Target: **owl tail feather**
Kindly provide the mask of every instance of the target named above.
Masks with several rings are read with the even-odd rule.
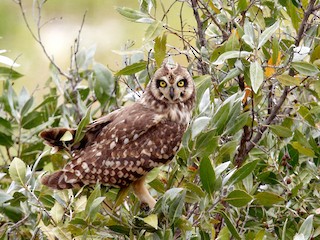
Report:
[[[46,176],[42,177],[41,182],[42,184],[54,189],[59,189],[57,190],[65,189],[69,189],[74,187],[75,186],[71,183],[66,181],[65,174],[67,173],[64,171],[57,171],[52,174],[48,175],[44,175]]]
[[[43,131],[38,135],[45,140],[45,144],[46,144],[52,147],[58,151],[64,149],[70,149],[73,143],[76,131],[75,129],[63,128],[54,128],[50,129],[47,129]]]

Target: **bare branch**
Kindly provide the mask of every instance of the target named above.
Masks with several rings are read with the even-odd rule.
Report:
[[[31,27],[27,18],[25,10],[22,3],[22,0],[18,0],[16,1],[15,1],[19,6],[23,19],[27,27],[27,28],[35,41],[39,44],[45,55],[52,65],[56,68],[60,75],[61,75],[67,78],[67,79],[71,79],[71,76],[64,72],[62,70],[54,61],[52,57],[50,57],[48,52],[43,43],[41,37],[41,26],[42,28],[43,24],[41,24],[41,12],[43,4],[47,1],[44,1],[42,5],[38,2],[37,10],[38,9],[37,28],[37,34],[33,31]]]

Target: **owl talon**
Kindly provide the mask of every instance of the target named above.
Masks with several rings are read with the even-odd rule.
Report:
[[[151,209],[149,205],[147,204],[149,203],[141,203],[140,208],[143,212],[149,212]]]

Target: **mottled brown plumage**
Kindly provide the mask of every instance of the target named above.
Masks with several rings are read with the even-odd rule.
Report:
[[[179,149],[182,137],[188,125],[195,99],[195,87],[191,76],[187,71],[178,65],[174,69],[165,65],[156,72],[139,101],[115,111],[95,121],[87,126],[85,136],[80,143],[73,144],[72,140],[67,142],[59,141],[67,130],[74,136],[76,130],[64,128],[56,128],[43,131],[40,135],[48,145],[58,150],[65,148],[69,150],[73,158],[63,169],[50,175],[46,175],[42,179],[43,184],[56,189],[65,189],[94,184],[98,181],[103,184],[119,187],[126,187],[132,184],[135,193],[141,201],[146,203],[153,208],[155,201],[144,187],[144,176],[151,170],[170,161]]]

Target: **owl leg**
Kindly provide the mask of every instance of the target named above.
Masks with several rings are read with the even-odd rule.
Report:
[[[153,209],[156,203],[156,201],[150,194],[145,184],[145,177],[143,177],[132,183],[134,193],[139,199],[141,203],[146,203],[151,208],[149,209]]]

